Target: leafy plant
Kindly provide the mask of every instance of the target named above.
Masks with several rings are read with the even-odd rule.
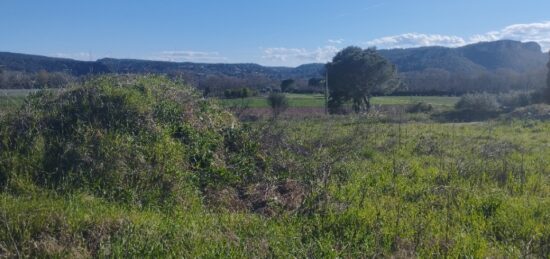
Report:
[[[461,97],[461,98],[455,106],[456,109],[461,110],[466,110],[476,112],[493,112],[499,110],[499,105],[497,100],[495,96],[487,93],[481,93],[479,94],[467,94]]]
[[[270,93],[267,99],[267,101],[272,110],[273,116],[275,118],[276,118],[283,112],[288,108],[289,104],[285,94],[272,92],[273,93]]]

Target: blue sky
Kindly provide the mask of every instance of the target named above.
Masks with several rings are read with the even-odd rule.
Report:
[[[510,39],[539,42],[545,50],[550,49],[550,0],[330,0],[182,0],[178,1],[80,0],[0,0],[0,51],[18,52],[90,60],[106,57],[180,61],[238,63],[251,62],[267,65],[295,66],[306,63],[327,61],[340,49],[349,45],[384,48],[424,46],[428,45],[459,46],[474,42],[501,39]]]

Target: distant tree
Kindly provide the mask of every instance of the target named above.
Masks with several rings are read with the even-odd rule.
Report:
[[[48,86],[49,80],[49,76],[48,72],[44,70],[40,70],[37,75],[37,79],[38,87],[43,88],[49,87]]]
[[[281,91],[284,92],[293,92],[291,91],[295,89],[294,88],[295,80],[291,79],[286,79],[281,82]]]
[[[251,93],[250,89],[246,87],[243,87],[241,90],[240,98],[241,96],[241,98],[245,98],[250,97]]]
[[[271,92],[273,93],[270,93],[267,99],[268,103],[269,104],[271,108],[273,113],[273,117],[276,118],[285,110],[288,108],[288,101],[285,95],[281,93],[277,93]]]
[[[224,97],[228,99],[234,98],[233,95],[233,91],[231,89],[228,89],[224,90]]]
[[[243,87],[241,88],[226,89],[224,92],[225,99],[226,98],[230,99],[239,98],[246,98],[252,96],[257,95],[257,91],[249,89],[248,87]]]
[[[319,87],[323,85],[324,81],[324,79],[320,78],[310,78],[308,81],[308,86],[311,87]]]
[[[475,94],[469,94],[463,95],[460,99],[455,105],[455,109],[463,111],[466,111],[474,113],[494,112],[499,109],[499,104],[495,95],[490,94],[486,93],[477,93]]]
[[[547,79],[546,85],[547,84],[545,91],[545,102],[549,104],[550,104],[550,60],[547,65],[549,72],[548,70]],[[550,52],[549,53],[550,55]]]
[[[339,111],[345,102],[352,101],[354,112],[368,111],[370,107],[370,98],[373,93],[389,93],[395,90],[399,85],[396,74],[396,68],[386,59],[377,53],[376,49],[370,48],[364,50],[358,47],[348,47],[337,53],[332,62],[325,65],[328,71],[329,89],[329,110],[333,113]]]
[[[5,87],[5,79],[4,70],[2,66],[0,64],[0,89],[6,88]]]
[[[210,87],[208,86],[206,86],[203,90],[203,97],[206,98],[208,97],[211,91]]]

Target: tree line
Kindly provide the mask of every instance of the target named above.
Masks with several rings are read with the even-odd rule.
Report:
[[[42,70],[36,73],[31,73],[18,71],[4,70],[0,66],[0,89],[34,89],[57,88],[62,88],[67,86],[79,80],[79,78],[63,72],[49,72]]]
[[[546,101],[546,103],[550,104],[550,59],[547,65],[548,70],[547,77],[547,85],[544,92],[544,97]],[[550,52],[549,53],[550,55]]]
[[[406,89],[407,82],[399,77],[395,66],[387,59],[382,56],[374,48],[363,49],[356,47],[347,47],[338,53],[326,66],[329,84],[329,91],[328,108],[331,113],[340,113],[344,111],[345,104],[351,104],[352,108],[356,113],[368,111],[370,107],[370,99],[373,95],[382,94],[391,94],[399,90]],[[494,82],[507,82],[511,84],[516,84],[516,87],[508,90],[520,90],[524,93],[532,92],[532,95],[522,94],[511,94],[501,97],[503,103],[521,103],[521,105],[527,105],[531,103],[545,102],[550,103],[550,61],[549,61],[545,88],[535,88],[531,83],[532,78],[527,77],[526,80],[512,80],[519,78],[508,71],[501,71],[500,76],[480,75],[482,87],[476,88],[466,88],[469,84],[459,81],[455,83],[464,87],[461,92],[480,92],[480,89],[492,89],[496,92],[502,92],[502,88]],[[445,84],[451,77],[447,74],[447,80],[437,81],[425,80],[425,84]],[[433,73],[445,74],[434,69]],[[472,98],[485,100],[486,98]]]

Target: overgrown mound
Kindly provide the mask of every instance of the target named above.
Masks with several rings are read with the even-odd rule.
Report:
[[[197,191],[222,182],[229,185],[239,182],[249,176],[256,168],[255,146],[250,142],[233,117],[210,101],[202,100],[192,88],[160,77],[103,77],[86,82],[82,86],[59,92],[42,92],[29,97],[21,109],[2,118],[0,132],[0,185],[5,191],[17,193],[43,188],[60,193],[85,192],[114,201],[142,206],[188,205],[197,197]]]

